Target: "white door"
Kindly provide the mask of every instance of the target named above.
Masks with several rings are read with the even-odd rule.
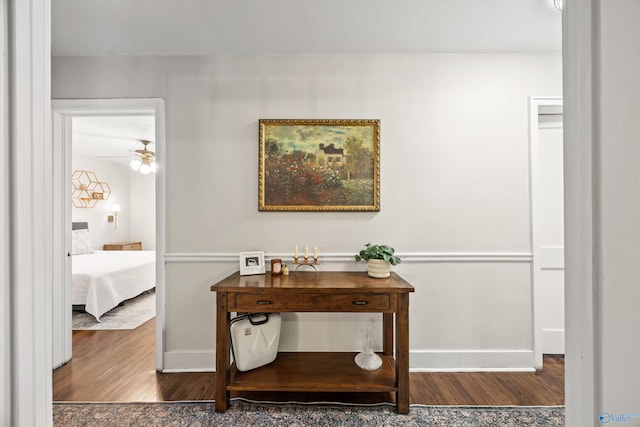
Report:
[[[531,138],[533,143],[537,139],[537,144],[532,144],[532,207],[533,279],[536,297],[534,302],[536,306],[534,310],[536,333],[539,342],[535,343],[539,354],[564,354],[565,331],[564,318],[564,234],[563,149],[562,106],[541,105],[538,110],[537,138]]]

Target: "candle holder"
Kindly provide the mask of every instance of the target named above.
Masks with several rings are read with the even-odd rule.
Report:
[[[298,272],[296,271],[301,268],[308,267],[312,268],[313,270],[317,272],[318,271],[317,267],[319,264],[319,262],[317,258],[315,258],[311,260],[307,258],[303,258],[302,262],[301,263],[299,258],[294,258],[293,264],[296,265],[294,272]]]

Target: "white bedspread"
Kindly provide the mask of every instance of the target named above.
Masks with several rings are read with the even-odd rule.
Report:
[[[155,287],[155,251],[96,251],[92,254],[76,255],[72,256],[72,304],[76,305],[83,304],[87,313],[92,314],[97,320],[105,313],[115,307],[123,301],[134,297],[145,291]]]

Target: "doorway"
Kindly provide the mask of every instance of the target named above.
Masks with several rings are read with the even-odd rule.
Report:
[[[531,211],[532,281],[534,355],[536,369],[542,369],[543,354],[564,354],[565,333],[564,310],[564,255],[563,128],[562,98],[531,97],[530,102],[530,157],[531,189],[530,193]]]
[[[72,139],[72,172],[69,184],[73,189],[71,200],[72,222],[72,305],[74,309],[72,318],[73,330],[88,330],[133,329],[155,316],[155,172],[155,114],[137,115],[99,115],[72,117],[71,129]],[[86,185],[88,178],[95,181]]]
[[[72,173],[72,152],[74,119],[81,121],[93,117],[115,117],[154,116],[155,120],[153,132],[155,145],[155,160],[159,167],[155,174],[155,202],[151,210],[155,210],[155,229],[147,233],[147,241],[155,241],[156,335],[156,370],[163,370],[164,340],[164,284],[165,222],[165,176],[163,167],[165,163],[164,112],[164,101],[160,99],[88,99],[84,100],[54,100],[52,103],[54,167],[54,187],[59,194],[55,195],[54,212],[54,229],[59,230],[54,237],[54,249],[53,320],[52,324],[53,352],[53,368],[59,367],[72,359],[71,274],[71,228],[72,218],[70,177]],[[97,219],[107,239],[111,240],[115,231],[107,215],[96,211]],[[102,207],[111,211],[114,203],[122,205],[124,198]],[[127,163],[128,158],[120,160]]]

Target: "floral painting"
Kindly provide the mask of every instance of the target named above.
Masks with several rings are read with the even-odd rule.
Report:
[[[259,211],[380,211],[379,134],[379,120],[259,120]]]

